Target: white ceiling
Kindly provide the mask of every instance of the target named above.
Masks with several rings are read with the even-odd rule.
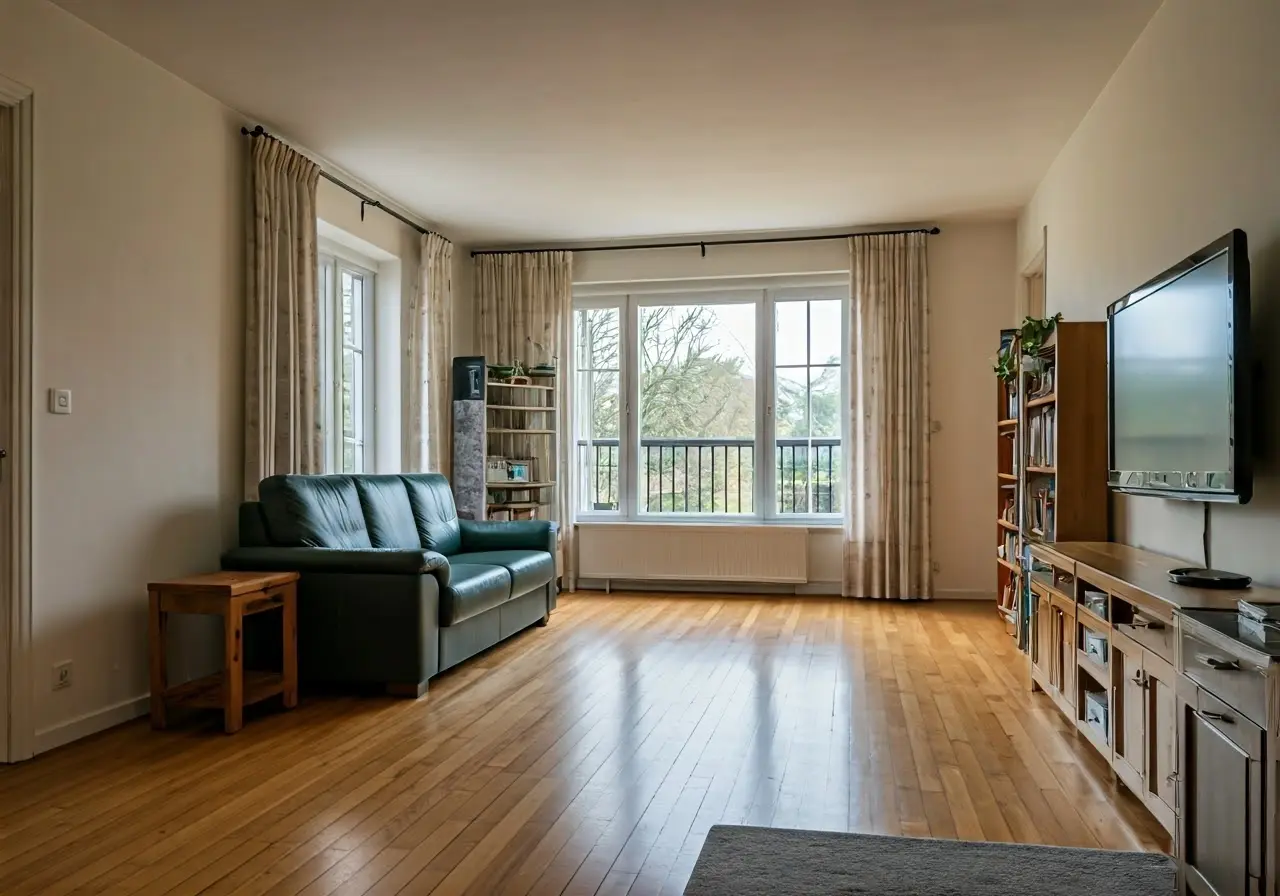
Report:
[[[1160,0],[444,0],[58,0],[60,5],[250,117],[330,160],[467,244],[485,244],[837,226],[1013,214],[1026,200],[1157,7]]]

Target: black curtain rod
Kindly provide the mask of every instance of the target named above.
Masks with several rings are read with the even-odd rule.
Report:
[[[433,232],[424,228],[373,198],[368,196],[356,188],[321,169],[320,176],[357,197],[361,200],[360,218],[364,221],[365,206],[377,209],[392,217],[421,234],[425,235]],[[251,130],[242,126],[241,133],[245,136],[278,139],[266,131],[261,125],[257,125]]]
[[[644,244],[600,245],[572,248],[492,250],[471,251],[471,256],[503,254],[528,254],[549,251],[567,251],[575,253],[605,251],[625,251],[650,249],[699,248],[705,258],[707,246],[744,245],[846,239],[851,237],[919,233],[936,236],[940,231],[937,226],[930,228],[918,228],[872,231],[813,236],[762,237]]]

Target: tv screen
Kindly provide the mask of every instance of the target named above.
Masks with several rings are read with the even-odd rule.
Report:
[[[1252,493],[1248,443],[1247,356],[1249,320],[1248,261],[1244,232],[1234,230],[1113,304],[1109,310],[1110,485],[1120,491],[1201,500],[1247,501]]]

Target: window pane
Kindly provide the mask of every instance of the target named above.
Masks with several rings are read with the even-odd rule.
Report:
[[[816,440],[813,447],[811,468],[813,484],[811,498],[814,513],[841,513],[843,506],[843,476],[841,447],[837,439],[830,440]]]
[[[350,271],[343,270],[341,274],[341,303],[342,337],[344,345],[355,345],[355,319],[353,306],[355,299],[356,279]]]
[[[346,473],[356,472],[355,461],[355,446],[353,442],[349,440],[344,440],[343,445],[341,467],[341,472]]]
[[[778,364],[789,362],[805,366],[775,368],[775,421],[774,471],[776,479],[775,497],[778,514],[841,513],[841,426],[845,413],[841,405],[841,302],[833,299],[775,304],[776,316],[789,318],[776,324],[779,337],[803,317],[797,309],[808,308],[808,341],[800,356],[778,344]]]
[[[753,513],[755,410],[755,304],[749,304],[643,306],[639,310],[639,398],[640,454],[638,468],[639,507],[643,513]]]
[[[621,424],[620,353],[620,308],[579,309],[575,314],[577,378],[575,386],[579,509],[586,511],[618,511],[620,507],[620,436]]]
[[[797,301],[775,303],[775,364],[780,365],[805,365],[807,356],[807,333],[806,302]]]
[[[356,367],[356,353],[351,349],[344,349],[342,353],[342,369],[340,387],[340,406],[341,430],[344,438],[356,438],[353,383]]]
[[[803,438],[809,436],[808,381],[808,369],[802,368],[779,368],[775,374],[775,431],[778,438]]]
[[[810,435],[816,438],[839,438],[841,434],[840,381],[840,367],[813,367],[809,369],[810,399]]]
[[[841,313],[842,303],[838,300],[821,300],[808,302],[810,309],[810,342],[809,363],[817,365],[822,364],[839,364],[843,353],[843,344]]]

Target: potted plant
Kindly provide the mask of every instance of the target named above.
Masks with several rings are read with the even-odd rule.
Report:
[[[1019,372],[1038,373],[1041,365],[1039,353],[1062,318],[1061,312],[1050,317],[1037,319],[1030,317],[1025,318],[1015,335],[1014,339],[1002,347],[993,366],[993,370],[1001,380],[1007,383],[1015,380]]]

